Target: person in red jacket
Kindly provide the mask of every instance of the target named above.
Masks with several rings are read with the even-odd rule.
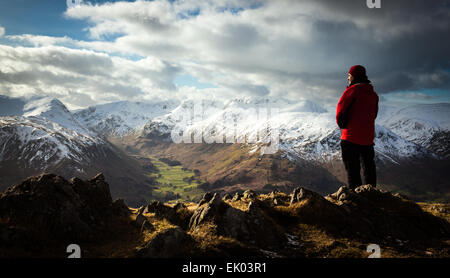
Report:
[[[360,173],[360,166],[362,165],[364,176],[364,184],[370,184],[376,187],[376,169],[374,155],[375,122],[378,112],[378,104],[379,98],[366,74],[366,69],[360,65],[356,65],[350,68],[348,75],[348,80],[349,84],[338,102],[336,116],[336,121],[341,131],[341,149],[343,162],[347,173],[348,186],[352,189],[354,189],[362,184]]]

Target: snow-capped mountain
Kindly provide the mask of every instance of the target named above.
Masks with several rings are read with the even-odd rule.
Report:
[[[334,113],[327,111],[311,101],[302,102],[290,106],[276,107],[280,103],[256,102],[235,100],[225,104],[209,101],[203,104],[206,109],[197,117],[193,116],[198,112],[188,113],[196,105],[191,101],[186,101],[168,114],[157,117],[147,123],[142,132],[141,136],[149,138],[161,136],[168,140],[191,142],[190,134],[194,135],[194,140],[201,141],[201,133],[205,142],[238,142],[257,143],[251,152],[258,150],[262,143],[268,143],[271,132],[279,134],[279,144],[278,149],[285,153],[286,157],[293,159],[299,158],[309,160],[328,161],[332,159],[340,159],[340,148],[339,144],[340,132],[336,124]],[[388,128],[377,124],[376,129],[375,148],[379,158],[385,160],[395,161],[400,158],[422,157],[427,154],[425,148],[400,136]],[[171,130],[177,130],[174,135]],[[269,133],[264,131],[269,128]],[[277,111],[272,108],[279,108]]]
[[[66,107],[62,102],[57,99],[51,98],[40,98],[42,99],[33,100],[26,103],[24,107],[23,114],[24,117],[38,117],[46,119],[51,122],[56,123],[67,130],[70,130],[76,132],[85,136],[89,136],[92,138],[96,136],[96,134],[90,131],[81,123],[77,120],[74,116]]]
[[[142,129],[145,124],[150,120],[158,116],[169,113],[179,104],[175,101],[160,101],[149,103],[120,101],[122,102],[117,102],[94,106],[74,112],[74,116],[78,121],[82,123],[87,127],[103,135],[122,136],[136,131]]]
[[[82,135],[76,138],[88,138],[92,141],[99,141],[104,136],[120,137],[132,133],[137,133],[145,137],[161,138],[167,141],[174,140],[174,129],[194,136],[193,141],[221,141],[216,136],[224,135],[222,142],[239,142],[256,143],[253,152],[269,141],[270,132],[262,133],[269,128],[280,135],[278,149],[292,159],[298,158],[323,161],[340,158],[339,136],[340,132],[336,125],[334,111],[330,111],[309,100],[294,102],[282,99],[256,98],[238,98],[227,101],[213,100],[198,100],[188,99],[179,103],[175,101],[157,101],[149,103],[125,101],[94,106],[71,113],[59,100],[46,98],[26,103],[24,107],[24,118],[36,117],[46,119],[64,129]],[[380,116],[377,120],[375,144],[375,148],[379,158],[395,161],[401,158],[421,157],[427,153],[432,156],[447,151],[430,147],[434,135],[446,141],[446,137],[440,133],[449,129],[450,104],[438,104],[436,105],[419,105],[398,109],[390,107],[380,107]],[[179,142],[187,138],[178,137]]]
[[[93,159],[102,158],[102,156],[106,156],[106,152],[111,152],[113,148],[110,144],[100,136],[86,128],[83,124],[78,121],[62,102],[56,99],[44,98],[27,102],[24,106],[23,116],[12,116],[0,117],[0,161],[16,161],[21,167],[34,168],[40,169],[44,171],[50,169],[63,162],[71,162],[74,172],[84,173],[91,164]]]
[[[417,144],[428,149],[432,144],[436,144],[436,140],[439,139],[443,145],[450,139],[448,136],[441,136],[450,132],[450,103],[440,103],[438,104],[423,104],[406,107],[390,113],[390,114],[383,119],[382,124],[404,139]]]
[[[140,170],[139,166],[125,154],[115,147],[101,136],[87,128],[75,118],[71,112],[57,99],[42,99],[26,103],[24,107],[24,112],[22,116],[8,116],[0,117],[0,190],[27,177],[45,172],[52,172],[68,178],[75,177],[86,178],[102,172],[110,178],[111,188],[114,195],[127,199],[130,204],[140,203],[142,199],[151,195],[151,190],[148,186],[147,179]],[[141,194],[137,195],[133,192],[132,188]]]
[[[74,169],[82,173],[84,172],[80,164],[89,162],[94,154],[92,150],[99,146],[105,146],[107,143],[100,138],[90,136],[62,126],[43,117],[31,116],[26,117],[20,116],[13,116],[11,117],[0,117],[0,161],[21,161],[20,165],[31,168],[36,167],[40,168],[44,171],[60,163],[64,160],[77,164]]]
[[[279,122],[278,130],[280,130],[280,149],[290,156],[309,160],[324,161],[328,161],[332,159],[340,159],[340,132],[336,125],[333,114],[327,113],[317,114],[313,115],[309,113],[291,113],[287,114],[279,114],[282,120],[274,119],[272,126]],[[382,160],[387,159],[394,162],[399,158],[421,157],[425,155],[426,151],[419,146],[402,138],[383,126],[376,125],[375,130],[375,150],[378,157]]]
[[[320,113],[324,113],[328,112],[327,109],[326,109],[318,104],[313,102],[309,100],[303,100],[295,103],[291,103],[282,111],[286,112],[303,112]]]

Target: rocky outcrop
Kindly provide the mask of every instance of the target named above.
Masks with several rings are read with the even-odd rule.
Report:
[[[176,205],[172,207],[165,205],[159,201],[155,201],[150,204],[145,208],[145,212],[150,213],[154,213],[156,218],[162,219],[166,219],[170,222],[174,224],[179,226],[184,229],[187,229],[189,222],[190,217],[192,216],[192,212],[187,209],[185,205],[181,203],[177,203]]]
[[[398,195],[365,184],[353,190],[343,186],[336,192],[325,197],[303,187],[296,188],[290,195],[280,192],[259,195],[251,191],[223,198],[217,193],[206,193],[196,206],[182,203],[168,204],[153,202],[138,209],[129,209],[123,200],[112,201],[108,184],[102,174],[86,181],[75,178],[68,181],[56,175],[44,174],[27,180],[8,189],[0,195],[0,257],[9,257],[13,248],[25,257],[48,252],[50,242],[59,253],[70,243],[86,243],[92,256],[105,253],[94,253],[96,244],[106,244],[96,250],[110,254],[127,254],[131,257],[160,258],[194,256],[235,257],[320,257],[332,254],[337,249],[354,252],[360,248],[364,257],[368,243],[382,244],[403,255],[422,256],[431,249],[442,257],[450,256],[450,248],[446,242],[450,239],[450,224],[445,218],[433,215],[423,210],[419,205]],[[449,210],[445,204],[430,205],[429,208],[439,214],[447,214]],[[117,246],[120,252],[113,251]],[[348,247],[349,242],[356,245]]]
[[[93,239],[96,231],[106,227],[107,221],[117,213],[124,215],[128,209],[124,207],[123,201],[112,202],[108,184],[102,173],[87,181],[74,178],[68,181],[61,177],[51,174],[44,174],[39,176],[30,178],[19,184],[11,187],[0,195],[0,216],[1,222],[15,229],[24,229],[33,240],[42,239],[83,241]],[[3,242],[12,239],[7,235],[0,238]]]
[[[276,223],[271,217],[264,213],[263,208],[263,204],[256,200],[250,201],[246,210],[242,210],[234,207],[221,200],[218,194],[214,194],[213,196],[207,195],[200,202],[198,207],[194,212],[190,220],[189,226],[189,230],[194,233],[198,230],[205,226],[210,227],[214,227],[214,232],[218,235],[227,236],[257,246],[268,248],[280,248],[285,244],[286,240],[283,230]],[[244,197],[256,197],[248,195]]]
[[[323,200],[322,196],[314,192],[301,187],[295,188],[291,195],[291,199],[290,204],[293,204],[299,202],[303,200],[308,200],[313,199],[318,200],[322,202]]]
[[[320,195],[314,192],[298,186],[290,195],[289,210],[290,214],[298,221],[302,223],[312,224],[327,230],[328,232],[339,233],[340,231],[348,229],[349,224],[345,212],[335,204],[329,201]]]
[[[326,197],[332,203],[338,206],[350,225],[352,233],[359,233],[362,237],[369,238],[384,238],[388,237],[403,240],[419,240],[423,241],[432,238],[438,238],[449,237],[450,233],[450,227],[448,222],[441,218],[436,217],[422,210],[417,204],[398,195],[394,195],[389,192],[378,189],[370,185],[364,185],[357,188],[353,191],[346,187],[342,187],[335,193]]]

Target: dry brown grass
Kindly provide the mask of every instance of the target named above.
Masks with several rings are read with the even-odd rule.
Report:
[[[435,204],[427,203],[426,203],[421,202],[417,203],[423,210],[432,214],[438,217],[445,219],[449,222],[450,222],[450,204],[434,203]]]
[[[247,211],[249,202],[248,201],[240,200],[236,201],[226,200],[225,203],[236,209],[238,209],[242,211]]]

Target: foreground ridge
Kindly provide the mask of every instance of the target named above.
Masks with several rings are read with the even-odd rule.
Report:
[[[369,244],[379,244],[382,257],[450,257],[450,239],[449,206],[444,204],[417,204],[399,195],[377,189],[370,185],[364,185],[352,190],[344,186],[334,193],[324,197],[303,187],[297,187],[290,195],[275,191],[268,194],[258,194],[250,190],[240,194],[222,196],[217,193],[206,193],[198,203],[168,203],[154,202],[139,208],[128,208],[122,199],[112,201],[108,183],[102,173],[86,181],[76,178],[68,180],[53,174],[44,174],[28,179],[17,185],[10,187],[0,195],[0,257],[67,257],[66,246],[74,243],[80,245],[83,257],[133,257],[156,258],[191,257],[239,257],[278,258],[301,257],[368,257],[366,250]]]

